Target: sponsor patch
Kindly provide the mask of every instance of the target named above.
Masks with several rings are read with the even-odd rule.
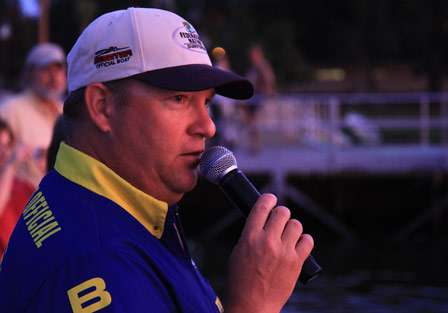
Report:
[[[121,47],[121,48],[114,46],[104,49],[98,50],[100,51],[95,52],[94,63],[97,69],[105,68],[111,66],[122,63],[128,62],[133,55],[132,50],[128,47]]]
[[[199,35],[193,27],[192,25],[185,21],[184,21],[182,26],[178,28],[174,31],[172,36],[175,42],[182,47],[191,51],[202,53],[206,53],[206,49],[203,43],[200,39]]]

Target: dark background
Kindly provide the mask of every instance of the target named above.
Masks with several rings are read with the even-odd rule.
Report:
[[[225,48],[235,71],[244,74],[248,68],[247,51],[249,46],[257,42],[262,44],[278,78],[279,92],[368,92],[389,91],[448,91],[446,70],[448,61],[448,1],[394,0],[354,0],[272,1],[262,0],[192,1],[52,0],[50,10],[50,40],[59,44],[68,52],[84,27],[99,15],[112,10],[135,6],[167,8],[186,18],[196,27],[209,50],[218,45]],[[298,306],[301,312],[448,312],[448,287],[447,206],[431,211],[435,204],[446,196],[448,188],[447,173],[434,171],[409,173],[405,175],[348,173],[329,175],[299,175],[291,172],[288,181],[305,192],[332,215],[351,227],[356,235],[355,240],[346,240],[290,199],[285,199],[286,204],[303,223],[306,231],[314,235],[316,246],[313,253],[325,270],[323,277],[298,291]],[[217,187],[201,180],[197,188],[181,201],[181,213],[192,252],[202,270],[223,297],[227,259],[244,225],[244,218],[236,218],[218,233],[212,233],[213,226],[230,214],[238,215]],[[37,41],[37,19],[23,16],[17,0],[0,0],[0,26],[9,25],[12,34],[0,38],[0,89],[15,91],[20,88],[20,73],[26,53]],[[319,80],[319,69],[340,69],[346,73],[345,81],[331,84]],[[431,217],[404,238],[397,238],[397,233],[427,211]],[[262,173],[248,173],[260,189],[271,181],[271,177]],[[403,110],[397,107],[383,107],[380,113],[403,114]]]
[[[243,73],[248,69],[246,49],[255,42],[261,42],[273,64],[282,89],[295,90],[302,83],[313,79],[317,67],[340,67],[361,73],[367,83],[362,86],[363,91],[375,90],[374,69],[379,66],[384,67],[403,65],[413,74],[424,76],[426,82],[423,88],[434,91],[442,90],[447,64],[448,14],[448,2],[440,0],[423,1],[419,0],[378,0],[374,1],[345,0],[335,1],[325,0],[303,1],[234,0],[220,1],[155,1],[141,0],[137,1],[113,0],[104,1],[86,0],[75,1],[63,0],[52,0],[50,10],[50,40],[60,44],[68,51],[83,28],[96,17],[106,12],[131,6],[152,6],[170,9],[191,21],[198,29],[208,47],[221,46],[227,50],[234,68],[238,72]],[[0,0],[0,24],[9,23],[12,27],[12,35],[7,39],[1,40],[0,72],[5,87],[17,87],[17,79],[26,51],[37,42],[37,19],[22,16],[18,0]]]

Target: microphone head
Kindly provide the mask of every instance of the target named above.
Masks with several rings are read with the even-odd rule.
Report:
[[[199,166],[199,173],[208,180],[213,183],[218,184],[221,179],[229,172],[237,168],[237,163],[235,158],[232,152],[226,148],[222,146],[213,146],[206,150],[202,155]]]

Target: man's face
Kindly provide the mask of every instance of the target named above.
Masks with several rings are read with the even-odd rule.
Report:
[[[43,67],[37,67],[32,70],[31,75],[31,79],[30,83],[31,87],[37,94],[39,96],[46,100],[61,100],[66,88],[66,69],[64,65],[58,63],[54,63]]]
[[[114,113],[112,117],[112,142],[117,146],[118,155],[114,158],[119,160],[113,167],[120,175],[136,187],[160,200],[167,202],[171,204],[180,200],[183,194],[193,189],[197,182],[197,168],[201,154],[205,147],[205,140],[212,137],[215,133],[215,125],[209,116],[208,103],[214,94],[212,89],[194,92],[181,92],[164,90],[148,86],[136,81],[130,81],[127,89],[125,103],[114,104]]]

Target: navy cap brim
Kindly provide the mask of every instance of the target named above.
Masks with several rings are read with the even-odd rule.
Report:
[[[129,77],[149,84],[156,87],[169,90],[188,91],[197,91],[214,88],[216,93],[223,96],[235,99],[244,100],[253,97],[254,90],[250,81],[243,77],[231,72],[223,70],[219,68],[203,64],[191,64],[189,65],[178,66],[149,71]]]

